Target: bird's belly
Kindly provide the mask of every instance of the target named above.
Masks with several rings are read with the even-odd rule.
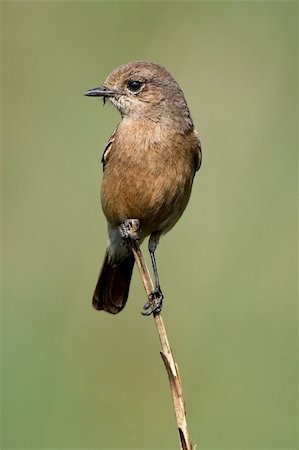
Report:
[[[161,170],[156,166],[142,165],[138,167],[128,167],[125,165],[118,166],[118,171],[105,171],[102,187],[101,196],[103,210],[109,223],[114,226],[117,226],[128,218],[138,218],[141,223],[141,227],[144,236],[157,231],[164,233],[168,231],[177,221],[187,205],[190,195],[192,185],[193,175],[190,164],[178,164],[171,166],[167,166],[167,170]]]

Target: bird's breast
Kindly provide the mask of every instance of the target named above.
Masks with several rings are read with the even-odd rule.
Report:
[[[188,138],[176,133],[170,133],[156,126],[149,130],[142,126],[118,127],[106,162],[101,193],[102,206],[107,219],[113,226],[117,226],[128,218],[139,218],[144,235],[157,231],[165,232],[173,226],[180,216],[185,208],[189,199],[194,175],[194,159],[189,148],[190,144]]]

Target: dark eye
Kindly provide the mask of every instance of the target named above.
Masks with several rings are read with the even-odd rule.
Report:
[[[129,81],[127,86],[130,91],[135,92],[139,91],[139,90],[141,87],[143,83],[141,81],[137,80],[131,80],[133,81]]]

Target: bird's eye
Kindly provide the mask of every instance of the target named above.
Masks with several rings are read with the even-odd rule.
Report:
[[[127,87],[128,85],[128,89],[133,92],[138,92],[143,84],[141,81],[137,80],[131,80],[133,81],[129,81]]]

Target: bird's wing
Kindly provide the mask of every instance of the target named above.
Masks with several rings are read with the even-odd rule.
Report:
[[[202,157],[201,144],[199,140],[198,142],[198,149],[196,163],[196,171],[198,171],[200,169],[202,161]]]
[[[106,146],[105,147],[104,151],[102,155],[101,161],[103,165],[103,171],[105,170],[105,166],[108,159],[109,154],[113,143],[115,139],[116,129],[115,129],[112,134]]]
[[[199,170],[201,166],[202,158],[201,143],[199,139],[198,134],[196,130],[194,130],[193,133],[193,138],[195,138],[196,139],[192,148],[194,157],[195,165],[195,172]]]

